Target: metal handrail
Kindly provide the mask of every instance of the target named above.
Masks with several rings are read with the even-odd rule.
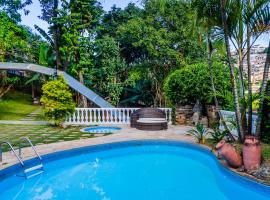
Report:
[[[37,153],[36,149],[32,143],[29,138],[25,137],[23,137],[19,139],[21,140],[19,141],[21,141],[23,140],[28,142],[35,153],[36,155],[39,159],[41,162],[42,159],[38,152]],[[19,145],[19,157],[22,158],[22,147],[21,142],[20,142]]]
[[[20,157],[19,157],[15,151],[15,150],[9,141],[5,141],[1,143],[0,146],[0,160],[2,163],[2,146],[3,144],[7,144],[10,148],[13,153],[16,157],[18,161],[19,161],[22,166],[24,166],[24,163]]]

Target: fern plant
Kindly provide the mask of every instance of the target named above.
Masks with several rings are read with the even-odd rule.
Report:
[[[226,130],[221,130],[217,127],[213,129],[214,130],[210,132],[211,135],[214,142],[215,143],[217,143],[223,139],[228,133],[228,131]]]

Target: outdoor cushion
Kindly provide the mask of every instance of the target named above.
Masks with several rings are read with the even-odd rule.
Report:
[[[139,118],[139,120],[144,121],[166,121],[166,118]]]
[[[167,120],[166,119],[158,120],[153,120],[150,118],[146,120],[144,119],[146,118],[142,118],[138,120],[137,121],[137,122],[142,123],[167,123]]]

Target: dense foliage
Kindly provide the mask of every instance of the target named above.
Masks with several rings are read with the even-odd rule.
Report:
[[[67,85],[64,80],[61,76],[56,80],[48,81],[48,82],[44,84],[42,88],[43,94],[41,98],[41,101],[44,105],[44,111],[45,117],[49,120],[53,122],[57,125],[60,125],[67,115],[73,113],[75,109],[75,104],[73,101],[71,92],[68,85]]]
[[[120,49],[117,43],[114,38],[108,36],[104,36],[104,37],[96,40],[94,44],[94,50],[96,54],[93,68],[89,72],[89,77],[88,77],[91,82],[89,86],[102,93],[106,100],[110,101],[113,105],[117,105],[120,99],[120,96],[123,90],[125,83],[123,76],[123,72],[126,68],[126,64],[120,54]]]
[[[40,38],[36,35],[30,32],[30,30],[23,26],[17,24],[15,21],[8,17],[8,15],[4,12],[0,12],[0,61],[3,62],[11,61],[16,62],[26,62],[24,61],[36,63],[38,58],[39,46],[39,40]]]
[[[189,3],[173,1],[164,4],[166,12],[159,5],[156,0],[144,1],[144,7],[140,8],[131,2],[125,9],[114,7],[108,12],[104,12],[99,1],[93,0],[64,1],[60,0],[39,0],[41,7],[41,19],[48,23],[48,32],[41,27],[35,26],[36,30],[40,33],[42,39],[33,34],[29,29],[19,25],[20,15],[13,17],[18,14],[20,10],[27,9],[27,5],[32,2],[28,0],[17,1],[18,9],[14,11],[15,2],[0,1],[3,13],[0,34],[0,50],[2,61],[26,62],[37,63],[50,67],[57,67],[67,72],[92,89],[114,105],[139,106],[165,106],[165,101],[163,93],[163,83],[168,74],[182,66],[203,60],[205,53],[204,45],[199,40],[199,36],[193,29],[194,13]],[[82,96],[78,96],[78,106],[87,106],[87,100]]]
[[[195,104],[197,100],[206,103],[213,104],[213,93],[211,87],[209,70],[207,64],[203,63],[188,65],[177,70],[170,74],[167,78],[164,85],[165,96],[175,105]],[[227,97],[227,95],[231,93],[230,80],[228,69],[222,64],[215,62],[213,65],[215,79],[214,80],[218,94],[221,106],[223,106],[227,108],[231,106],[231,103]]]
[[[261,136],[263,141],[267,143],[270,143],[270,82],[268,82],[266,93],[266,95],[264,103],[264,110],[262,114],[262,120],[263,118],[262,125],[262,136]]]

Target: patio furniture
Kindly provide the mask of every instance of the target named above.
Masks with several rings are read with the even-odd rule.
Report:
[[[135,111],[131,116],[131,127],[138,128],[136,129],[143,130],[155,131],[158,130],[165,130],[167,129],[167,125],[168,123],[166,119],[166,115],[165,112],[155,108],[145,108]]]

